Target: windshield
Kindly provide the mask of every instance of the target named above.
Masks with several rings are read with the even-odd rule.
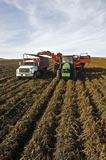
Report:
[[[23,65],[32,66],[36,64],[33,62],[23,62]]]
[[[73,57],[63,57],[63,63],[73,63]]]

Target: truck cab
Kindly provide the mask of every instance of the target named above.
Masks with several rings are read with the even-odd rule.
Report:
[[[23,77],[32,77],[36,78],[37,76],[38,67],[38,63],[34,60],[28,60],[30,59],[23,61],[22,65],[20,65],[18,69],[16,71],[16,76],[20,79]],[[33,74],[37,73],[36,74],[36,75]]]

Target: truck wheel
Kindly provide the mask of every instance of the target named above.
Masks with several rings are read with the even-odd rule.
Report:
[[[75,68],[73,71],[73,80],[76,81],[77,79],[77,70]]]
[[[35,71],[33,78],[33,79],[37,79],[37,73]]]
[[[44,75],[47,71],[47,67],[45,67],[44,70]]]
[[[84,70],[84,68],[82,64],[79,69],[80,69],[80,76],[83,76]]]
[[[18,77],[19,80],[23,79],[21,78],[23,77]]]
[[[60,75],[61,77],[60,73],[60,69],[58,69],[57,72],[57,80],[60,81]]]

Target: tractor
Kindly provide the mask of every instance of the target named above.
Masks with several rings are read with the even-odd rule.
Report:
[[[60,59],[59,64],[59,68],[57,70],[57,80],[59,81],[61,77],[66,78],[70,78],[70,77],[74,80],[78,79],[77,78],[77,73],[76,66],[74,62],[74,59],[72,55],[62,55],[62,59]]]

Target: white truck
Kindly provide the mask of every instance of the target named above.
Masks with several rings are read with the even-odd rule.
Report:
[[[22,65],[19,66],[16,70],[16,78],[17,76],[19,80],[20,79],[23,77],[33,77],[35,80],[39,74],[39,72],[43,72],[47,70],[47,68],[49,65],[49,61],[47,57],[43,57],[38,55],[30,54],[23,54],[23,61]]]

